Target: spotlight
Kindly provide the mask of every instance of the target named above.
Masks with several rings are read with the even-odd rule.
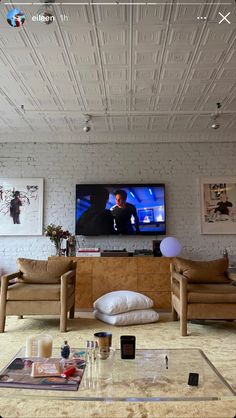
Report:
[[[90,131],[92,129],[90,127],[86,125],[86,126],[83,127],[84,132],[86,132],[86,133]]]
[[[211,113],[211,118],[212,122],[211,127],[212,129],[216,130],[220,128],[220,126],[219,122],[216,121],[218,120],[220,116],[220,112],[221,104],[222,103],[218,102],[216,103],[217,107],[216,111],[212,114]]]
[[[85,126],[83,127],[83,131],[87,133],[91,130],[91,127],[89,125],[90,119],[91,121],[91,117],[90,115],[86,115]]]
[[[216,129],[215,130],[220,128],[220,124],[216,123],[213,123],[211,126],[212,129]]]

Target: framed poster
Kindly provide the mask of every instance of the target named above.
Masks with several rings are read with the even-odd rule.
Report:
[[[0,235],[42,235],[43,231],[42,229],[43,225],[43,179],[37,178],[0,178]]]
[[[236,234],[236,177],[226,177],[207,178],[202,178],[200,186],[201,188],[201,232],[204,234]]]

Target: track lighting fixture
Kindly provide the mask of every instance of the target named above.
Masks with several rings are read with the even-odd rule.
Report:
[[[91,117],[90,115],[86,115],[85,126],[83,127],[83,131],[87,133],[91,130],[91,127],[89,125],[90,119],[91,121]]]
[[[220,114],[221,103],[219,102],[216,103],[217,107],[216,111],[211,115],[211,122],[212,120],[211,128],[216,130],[220,128],[219,120]]]

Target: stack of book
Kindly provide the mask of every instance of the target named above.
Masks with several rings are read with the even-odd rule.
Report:
[[[100,257],[101,255],[100,248],[78,248],[76,252],[76,256],[79,257]]]

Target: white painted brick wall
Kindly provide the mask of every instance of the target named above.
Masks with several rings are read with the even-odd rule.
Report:
[[[198,179],[202,176],[236,176],[235,156],[236,152],[236,143],[217,144],[211,143],[195,143],[123,144],[61,144],[5,143],[0,145],[0,177],[41,177],[45,179],[44,208],[44,226],[52,222],[60,225],[74,233],[75,221],[75,183],[90,183],[134,182],[138,183],[155,182],[166,183],[167,219],[167,234],[175,236],[180,240],[183,246],[182,255],[198,259],[203,259],[219,257],[226,246],[230,254],[236,254],[236,235],[200,235],[200,205]],[[7,272],[15,270],[15,259],[20,256],[32,258],[45,259],[52,254],[53,249],[49,239],[43,236],[37,237],[4,237],[0,236],[0,269]],[[104,237],[82,239],[82,246],[99,246],[104,249],[123,249],[132,250],[140,248],[152,248],[152,237]]]

